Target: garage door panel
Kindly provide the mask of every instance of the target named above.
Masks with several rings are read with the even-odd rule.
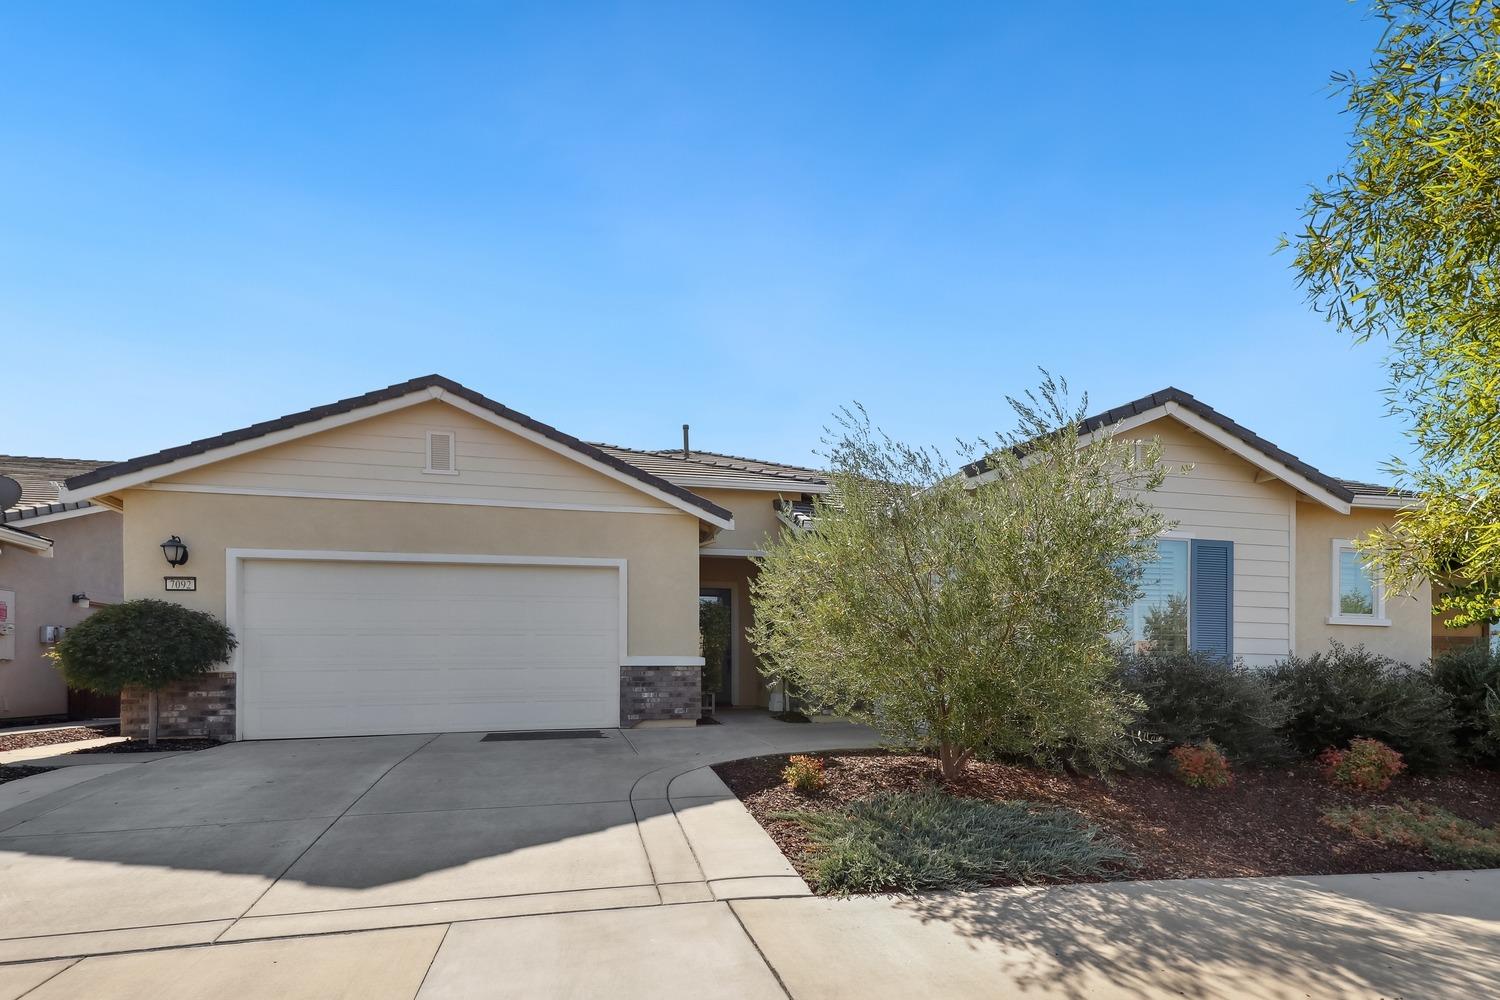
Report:
[[[507,565],[251,560],[243,564],[241,611],[243,705],[246,737],[349,735],[477,729],[593,727],[618,724],[619,572],[613,568]]]

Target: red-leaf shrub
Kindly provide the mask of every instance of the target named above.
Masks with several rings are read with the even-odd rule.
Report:
[[[788,758],[788,764],[782,773],[783,780],[794,790],[803,793],[813,793],[821,790],[826,786],[825,768],[822,759],[806,755],[793,755]]]
[[[1379,740],[1367,738],[1352,739],[1347,750],[1327,749],[1319,756],[1318,761],[1328,779],[1333,782],[1346,785],[1365,792],[1377,792],[1386,790],[1394,778],[1406,769],[1402,755]]]
[[[1184,784],[1194,788],[1220,788],[1228,786],[1233,780],[1229,763],[1222,751],[1211,741],[1206,740],[1196,744],[1178,746],[1170,752],[1174,773]]]

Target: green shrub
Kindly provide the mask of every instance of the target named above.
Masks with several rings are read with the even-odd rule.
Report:
[[[100,608],[78,625],[71,627],[53,649],[52,656],[70,687],[111,694],[133,686],[151,691],[150,739],[155,742],[156,720],[155,693],[169,683],[202,673],[227,660],[238,642],[228,627],[213,615],[167,601],[140,599]]]
[[[1425,672],[1358,647],[1349,648],[1335,642],[1329,651],[1284,660],[1269,670],[1270,684],[1291,711],[1284,730],[1294,747],[1310,756],[1330,747],[1343,746],[1358,737],[1375,738],[1400,752],[1413,769],[1431,769],[1450,763],[1454,756],[1453,732],[1454,720],[1450,698]]]
[[[1366,792],[1386,791],[1394,778],[1407,768],[1401,755],[1380,741],[1366,738],[1357,738],[1351,741],[1347,750],[1327,749],[1318,757],[1319,763],[1329,780]]]
[[[783,769],[782,776],[788,786],[799,793],[809,794],[821,791],[826,785],[825,766],[821,759],[806,755],[791,755],[788,759],[788,765]]]
[[[1484,827],[1429,804],[1404,800],[1398,804],[1333,809],[1324,814],[1324,822],[1333,827],[1376,842],[1403,845],[1421,850],[1439,861],[1474,868],[1500,868],[1500,831],[1493,827]]]
[[[1458,753],[1469,761],[1494,764],[1500,761],[1500,657],[1493,654],[1487,644],[1480,642],[1466,648],[1450,650],[1436,655],[1432,663],[1432,680],[1451,697],[1455,719],[1454,735]]]
[[[1125,652],[1119,656],[1120,684],[1146,704],[1135,720],[1136,728],[1157,742],[1159,748],[1212,741],[1233,759],[1249,763],[1268,763],[1288,759],[1291,750],[1280,731],[1288,716],[1287,706],[1278,697],[1264,672],[1225,662],[1219,657],[1184,651],[1141,654]]]
[[[1211,741],[1204,741],[1198,744],[1177,746],[1170,753],[1174,773],[1179,780],[1192,788],[1223,788],[1232,783],[1232,774],[1229,762],[1220,749]]]
[[[910,793],[883,793],[839,810],[785,814],[806,829],[815,845],[813,867],[818,892],[838,894],[982,886],[1003,878],[1026,882],[1074,876],[1100,877],[1131,863],[1131,856],[1075,812],[1016,801],[999,802],[951,797],[933,789]]]

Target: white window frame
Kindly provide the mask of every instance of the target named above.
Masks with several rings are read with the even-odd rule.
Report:
[[[439,475],[460,475],[457,466],[457,437],[456,432],[448,430],[428,430],[426,434],[425,463],[424,473]],[[433,438],[440,435],[447,437],[449,445],[449,469],[435,469],[432,464],[433,450]]]
[[[1374,567],[1368,568],[1374,607],[1373,613],[1368,615],[1357,615],[1340,612],[1341,590],[1341,555],[1345,552],[1358,552],[1353,540],[1336,538],[1331,541],[1330,569],[1331,573],[1330,593],[1331,601],[1327,625],[1339,625],[1388,627],[1392,624],[1386,614],[1386,596],[1380,575]]]

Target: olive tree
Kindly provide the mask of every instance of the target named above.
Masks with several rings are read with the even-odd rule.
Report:
[[[1015,754],[1042,761],[1108,761],[1121,751],[1134,702],[1114,682],[1113,639],[1164,521],[1142,497],[1165,477],[1155,441],[1140,446],[1103,435],[1080,439],[1081,411],[1066,407],[1066,385],[1048,378],[1038,392],[1011,402],[1020,426],[987,450],[974,476],[957,475],[935,449],[906,446],[874,428],[862,408],[841,411],[828,455],[833,491],[815,502],[813,531],[787,533],[769,543],[751,588],[755,614],[749,635],[760,656],[813,703],[872,724],[893,744],[936,751],[945,779],[955,778],[974,755]]]
[[[1500,618],[1500,377],[1500,212],[1496,212],[1500,170],[1500,5],[1479,0],[1374,0],[1373,13],[1385,26],[1367,71],[1334,74],[1351,125],[1345,164],[1307,196],[1304,228],[1294,236],[1296,274],[1314,306],[1355,341],[1375,340],[1387,346],[1390,406],[1409,421],[1414,458],[1391,463],[1396,475],[1422,498],[1363,543],[1391,590],[1405,590],[1424,579],[1434,583],[1434,608],[1456,626]]]
[[[225,624],[210,614],[163,600],[140,599],[100,608],[81,623],[69,629],[51,653],[70,687],[117,695],[125,688],[138,687],[148,690],[148,740],[153,745],[157,743],[158,691],[169,683],[203,673],[228,659],[238,641]]]

